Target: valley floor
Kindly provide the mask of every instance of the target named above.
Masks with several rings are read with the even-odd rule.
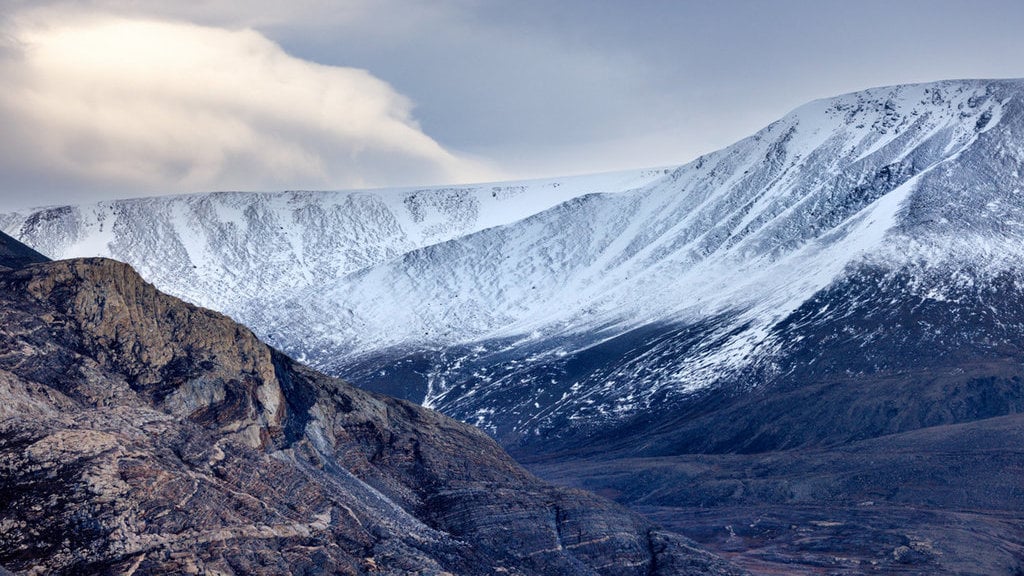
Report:
[[[588,489],[628,505],[668,529],[681,533],[754,574],[1023,574],[1024,564],[1024,415],[1012,415],[959,425],[934,427],[827,449],[800,449],[744,455],[684,455],[656,458],[549,458],[528,463],[533,472],[552,482]]]
[[[861,506],[730,506],[714,508],[635,507],[654,521],[691,538],[742,568],[756,574],[820,574],[849,575],[869,573],[892,574],[1020,574],[1019,558],[1024,544],[1024,518],[1019,514],[997,511],[951,511],[926,507],[865,505]]]

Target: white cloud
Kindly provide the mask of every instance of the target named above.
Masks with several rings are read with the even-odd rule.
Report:
[[[365,16],[378,10],[382,2],[406,0],[291,0],[285,3],[278,0],[249,0],[242,2],[235,0],[203,0],[183,2],[168,2],[164,0],[0,0],[0,13],[16,13],[58,11],[63,15],[106,14],[115,14],[127,17],[182,21],[213,26],[242,26],[256,28],[286,24],[325,24],[340,25]]]
[[[6,81],[0,99],[0,186],[9,192],[21,182],[46,182],[54,188],[108,190],[116,194],[228,189],[332,188],[478,180],[494,176],[476,162],[454,155],[423,133],[411,115],[412,102],[365,70],[320,65],[289,56],[277,45],[253,29],[227,29],[156,20],[70,13],[66,10],[46,9],[25,13],[7,23],[6,40],[0,54],[0,73]]]

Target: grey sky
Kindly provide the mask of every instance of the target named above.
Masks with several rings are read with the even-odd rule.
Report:
[[[429,184],[485,178],[521,178],[681,163],[747,135],[806,101],[873,86],[967,77],[1024,77],[1024,1],[827,1],[823,0],[729,1],[372,0],[275,2],[210,0],[178,6],[158,1],[97,0],[76,3],[0,2],[7,21],[20,21],[44,4],[46,21],[80,21],[92,15],[169,20],[234,31],[248,27],[284,51],[272,58],[287,64],[265,69],[257,66],[236,82],[263,85],[251,77],[281,73],[292,82],[304,77],[319,87],[327,76],[338,91],[357,90],[380,79],[392,88],[379,93],[391,104],[373,117],[393,128],[394,139],[365,144],[361,139],[378,132],[378,124],[340,137],[331,130],[352,123],[343,113],[320,129],[286,127],[276,102],[260,102],[257,112],[216,126],[250,122],[249,130],[268,142],[280,133],[285,143],[272,159],[277,164],[299,157],[318,169],[259,171],[266,162],[257,146],[239,152],[227,142],[201,159],[205,170],[190,169],[191,157],[148,142],[124,148],[168,155],[158,177],[133,179],[110,167],[124,154],[96,127],[84,138],[79,123],[39,126],[54,137],[33,149],[11,139],[39,133],[20,109],[0,110],[0,116],[18,125],[1,136],[0,209],[47,201],[195,191],[208,188],[274,189],[296,187],[340,188],[354,185]],[[62,163],[64,130],[109,153],[104,174],[91,173],[87,163],[49,170],[48,165]],[[75,96],[81,85],[40,81],[50,68],[33,68],[33,76],[8,57],[6,78],[35,77],[24,95],[52,89]],[[212,109],[203,95],[191,89],[177,112],[198,101],[204,118],[234,103],[223,94]],[[370,79],[343,79],[335,69],[304,68],[302,62],[368,70]],[[250,41],[224,36],[223,45],[235,60],[248,57]],[[22,45],[23,27],[7,26],[5,52]],[[318,88],[311,87],[297,96],[301,108],[317,101]],[[189,134],[173,130],[169,139],[189,148]],[[307,126],[311,118],[290,115],[288,122]],[[183,38],[214,38],[205,32],[183,32]],[[422,142],[410,148],[402,144],[410,137]],[[109,72],[134,74],[129,67]],[[141,129],[148,115],[137,115]]]

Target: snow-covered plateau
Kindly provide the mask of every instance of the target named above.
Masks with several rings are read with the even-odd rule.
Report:
[[[52,257],[107,256],[128,262],[160,289],[236,317],[270,343],[314,366],[366,386],[411,398],[485,428],[508,445],[587,431],[647,414],[704,391],[723,387],[746,391],[796,371],[795,348],[803,364],[818,362],[810,340],[829,337],[844,317],[867,317],[899,300],[947,305],[933,321],[940,324],[963,297],[980,298],[988,284],[1020,288],[1024,249],[1024,80],[954,81],[873,89],[807,104],[750,137],[678,168],[468,187],[350,192],[218,193],[44,208],[0,215],[0,229]],[[890,329],[862,324],[847,338],[862,349]],[[1006,326],[984,338],[1021,338],[1020,325]]]

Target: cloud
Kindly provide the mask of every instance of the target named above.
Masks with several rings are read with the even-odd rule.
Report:
[[[0,33],[0,209],[13,203],[3,191],[73,190],[93,196],[230,188],[263,189],[433,183],[588,172],[681,162],[745,136],[806,101],[870,86],[957,77],[1023,76],[1024,36],[1018,33],[1024,4],[1013,0],[924,0],[824,3],[817,0],[706,2],[596,2],[581,0],[496,2],[481,0],[279,0],[168,2],[164,0],[0,0],[0,15],[17,15]],[[113,55],[92,63],[75,47],[59,66],[42,60],[43,49],[30,49],[29,36],[44,49],[62,30],[83,33],[116,26],[149,26],[136,47],[113,49]],[[317,112],[329,86],[377,100],[364,131],[350,129],[348,106]],[[481,169],[465,152],[500,161],[503,174]],[[152,64],[121,62],[125,54],[145,55]]]
[[[28,12],[7,23],[0,49],[0,73],[6,81],[0,99],[0,188],[9,192],[23,186],[50,189],[55,197],[69,190],[106,191],[111,195],[229,189],[334,188],[472,181],[495,176],[480,163],[451,153],[423,132],[412,116],[413,102],[365,70],[316,64],[287,55],[278,45],[252,29],[229,29],[150,19],[90,15],[51,9]],[[46,195],[43,189],[25,191]]]
[[[397,0],[292,0],[286,3],[278,0],[249,0],[242,2],[235,0],[206,0],[186,2],[168,2],[164,0],[0,0],[0,13],[18,13],[52,11],[59,11],[62,16],[90,14],[117,14],[125,17],[180,21],[219,27],[232,27],[241,26],[259,29],[283,24],[322,25],[341,25],[379,10],[380,2],[391,2]]]

